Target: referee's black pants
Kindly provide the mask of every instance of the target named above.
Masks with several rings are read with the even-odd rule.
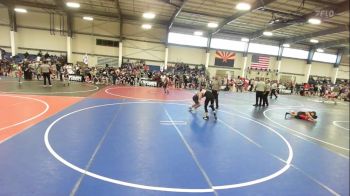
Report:
[[[46,87],[46,78],[48,81],[49,85],[51,85],[50,74],[51,73],[42,73],[44,80],[44,84]]]
[[[214,106],[214,98],[207,98],[206,97],[204,106],[205,112],[206,113],[208,113],[208,108],[207,108],[210,101],[210,106],[208,107],[211,107],[212,111],[215,111],[213,104]]]
[[[261,106],[263,99],[264,92],[262,91],[256,91],[256,104],[254,105],[259,106]]]
[[[268,96],[270,92],[271,91],[267,91],[263,93],[263,106],[266,106],[264,105],[269,106],[268,100]]]

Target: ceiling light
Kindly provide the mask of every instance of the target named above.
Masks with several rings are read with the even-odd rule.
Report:
[[[247,38],[243,37],[242,39],[241,37],[241,41],[245,42],[249,42],[249,38]]]
[[[315,24],[316,25],[321,24],[321,20],[317,18],[311,18],[307,20],[309,21],[308,22],[311,24]]]
[[[94,20],[93,17],[88,16],[84,16],[83,19],[89,21],[93,21]]]
[[[154,19],[156,15],[154,13],[148,12],[147,13],[143,13],[143,18],[150,19]]]
[[[217,25],[219,24],[215,23],[210,22],[212,23],[208,23],[208,27],[211,28],[217,28],[219,26]]]
[[[19,13],[27,13],[27,10],[23,8],[16,8],[13,10]]]
[[[241,2],[242,3],[239,3],[236,5],[236,9],[239,10],[246,11],[251,9],[251,5],[247,3]]]
[[[316,51],[320,53],[323,53],[324,51],[324,50],[320,48],[319,47]]]
[[[264,30],[263,35],[268,36],[272,36],[273,34],[273,33],[269,31],[265,31]]]
[[[75,2],[67,2],[66,5],[67,6],[71,8],[79,8],[80,6],[80,4]]]
[[[284,48],[289,48],[290,46],[290,44],[286,44],[288,43],[284,44],[283,45]]]
[[[310,42],[313,43],[318,43],[319,41],[315,39],[310,39]]]
[[[152,25],[148,24],[143,24],[142,27],[144,29],[151,29],[152,27]]]
[[[196,31],[195,30],[194,35],[198,36],[202,36],[203,34],[203,32],[201,31]]]

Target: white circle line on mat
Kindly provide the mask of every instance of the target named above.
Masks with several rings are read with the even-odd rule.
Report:
[[[287,109],[291,107],[287,107],[285,108],[276,108],[268,109],[263,112],[263,114],[265,117],[266,118],[273,123],[278,125],[282,127],[298,134],[310,139],[317,141],[336,148],[344,150],[349,151],[349,148],[347,148],[328,142],[325,141],[311,136],[307,135],[295,130],[281,124],[273,120],[266,115],[267,112],[272,110],[283,109]]]
[[[115,103],[99,105],[92,106],[80,109],[66,114],[60,117],[51,123],[46,130],[44,135],[44,139],[45,145],[49,152],[59,161],[68,167],[76,171],[94,178],[104,181],[125,186],[135,188],[147,190],[161,191],[170,192],[180,192],[195,193],[214,192],[214,190],[225,189],[239,188],[240,187],[248,186],[264,182],[272,179],[280,175],[289,169],[291,162],[293,158],[293,151],[291,146],[287,140],[280,134],[275,130],[270,127],[252,119],[239,115],[229,112],[221,110],[220,111],[232,114],[254,122],[263,126],[274,133],[282,139],[288,148],[288,157],[285,162],[285,166],[276,172],[270,175],[261,178],[246,182],[235,184],[222,185],[218,186],[213,186],[213,188],[202,189],[200,188],[178,188],[166,187],[152,186],[133,183],[123,181],[103,176],[83,169],[69,162],[59,155],[55,151],[52,147],[49,141],[49,135],[52,128],[55,124],[64,118],[73,114],[87,110],[95,108],[110,106],[130,104],[164,104],[164,102],[123,102],[121,103]],[[176,105],[187,106],[186,104],[172,103],[165,103],[171,105]]]
[[[0,93],[0,96],[5,96],[12,97],[20,98],[32,100],[39,102],[45,105],[45,110],[40,113],[32,117],[20,122],[4,127],[0,128],[0,131],[13,127],[17,126],[24,123],[28,122],[37,118],[41,116],[46,113],[49,109],[49,107],[48,103],[42,100],[34,98],[21,96],[9,95],[4,94],[2,95]]]
[[[341,123],[347,123],[345,122],[349,123],[349,121],[333,121],[333,125],[337,127],[341,128],[345,130],[349,130],[349,128],[344,127],[338,124]]]

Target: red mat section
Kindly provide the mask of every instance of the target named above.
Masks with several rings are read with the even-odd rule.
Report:
[[[0,94],[0,142],[1,142],[21,132],[27,128],[43,120],[52,115],[77,102],[83,98],[70,97],[54,96],[26,96],[20,95]]]
[[[37,101],[34,99],[29,99],[21,97],[16,97],[18,96],[12,97],[13,96],[7,97],[5,95],[5,100],[3,96],[0,103],[0,116],[3,118],[0,118],[0,128],[1,130],[5,130],[5,128],[15,124],[18,123],[34,118],[42,113],[44,113],[47,107],[43,102]]]
[[[191,101],[194,93],[191,92],[186,90],[170,88],[169,90],[169,94],[165,94],[163,89],[161,88],[149,87],[131,87],[115,86],[111,86],[105,88],[101,90],[92,97],[99,98],[106,98],[129,99],[143,100],[162,101]]]

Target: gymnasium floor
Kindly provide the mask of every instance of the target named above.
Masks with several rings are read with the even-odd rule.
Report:
[[[323,103],[316,98],[282,95],[277,99],[270,99],[270,106],[266,108],[253,108],[255,97],[254,93],[234,93],[220,92],[220,105],[217,122],[212,117],[207,121],[202,120],[203,108],[191,113],[187,109],[190,104],[193,92],[184,90],[170,90],[170,95],[164,95],[161,89],[144,87],[104,87],[72,82],[69,87],[57,83],[51,88],[42,88],[42,81],[23,82],[20,86],[13,79],[1,78],[0,86],[0,195],[60,195],[199,195],[349,195],[349,104],[342,102],[337,104]],[[284,120],[285,111],[311,110],[317,111],[319,118],[316,124],[293,119]]]

